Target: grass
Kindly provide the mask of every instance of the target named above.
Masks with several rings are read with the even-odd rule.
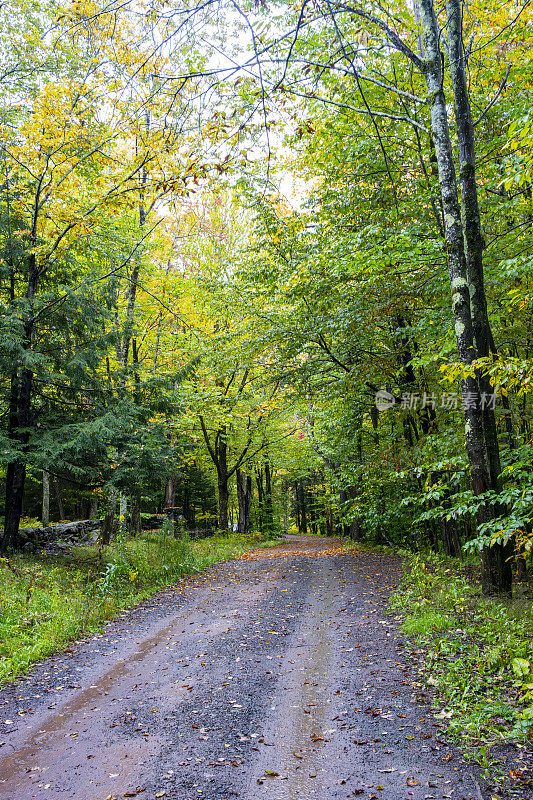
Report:
[[[391,599],[391,607],[404,615],[403,630],[409,636],[416,637],[418,651],[422,650],[427,683],[435,688],[440,718],[447,720],[451,734],[474,751],[486,752],[488,747],[503,741],[525,742],[533,738],[533,620],[531,604],[523,601],[505,603],[480,597],[478,587],[465,575],[461,562],[429,556],[412,556],[407,560],[403,582]]]
[[[441,631],[450,629],[454,623],[451,616],[434,610],[429,610],[424,612],[408,615],[405,619],[402,626],[403,632],[410,637],[415,635],[426,636]]]
[[[253,547],[273,545],[277,540],[265,540],[258,534],[245,537],[235,535],[217,536],[194,542],[155,532],[150,532],[136,538],[120,537],[104,550],[94,546],[72,548],[64,554],[17,555],[9,559],[0,558],[0,683],[26,672],[31,664],[63,648],[70,642],[99,628],[103,622],[121,610],[132,606],[182,577],[202,570],[216,562],[236,557]]]

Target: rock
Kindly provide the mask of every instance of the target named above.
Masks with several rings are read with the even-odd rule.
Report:
[[[45,546],[59,541],[63,541],[73,544],[92,541],[99,532],[100,528],[100,520],[96,519],[92,519],[63,523],[42,527],[21,528],[19,531],[19,538],[18,547],[27,550]]]

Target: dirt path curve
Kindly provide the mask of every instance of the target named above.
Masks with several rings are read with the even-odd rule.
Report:
[[[427,706],[414,698],[412,678],[394,634],[394,620],[383,611],[386,598],[401,569],[398,560],[364,553],[350,554],[335,540],[292,537],[274,549],[255,552],[212,569],[147,602],[107,626],[104,632],[41,664],[30,677],[5,690],[0,698],[0,800],[51,799],[101,800],[130,797],[223,800],[330,800],[355,797],[385,800],[477,799],[481,796],[471,770],[441,738]]]

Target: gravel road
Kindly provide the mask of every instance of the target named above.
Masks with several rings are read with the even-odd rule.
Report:
[[[27,678],[4,690],[0,699],[0,800],[65,799],[87,800],[176,798],[180,800],[331,800],[355,797],[384,800],[427,800],[431,799],[478,800],[482,795],[472,770],[447,743],[431,712],[403,644],[395,632],[395,619],[385,612],[386,599],[402,568],[398,559],[367,553],[350,554],[337,540],[292,537],[273,549],[256,551],[187,580],[116,619],[103,632],[42,663]]]

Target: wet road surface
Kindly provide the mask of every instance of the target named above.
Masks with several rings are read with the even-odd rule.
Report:
[[[482,796],[471,769],[444,740],[396,634],[394,618],[385,612],[387,596],[399,579],[401,563],[389,556],[347,551],[337,540],[292,537],[275,548],[255,551],[183,582],[108,624],[103,632],[38,666],[29,677],[0,692],[0,800],[60,799],[105,800],[126,797],[223,800],[332,800],[356,797],[379,800],[477,800]]]

